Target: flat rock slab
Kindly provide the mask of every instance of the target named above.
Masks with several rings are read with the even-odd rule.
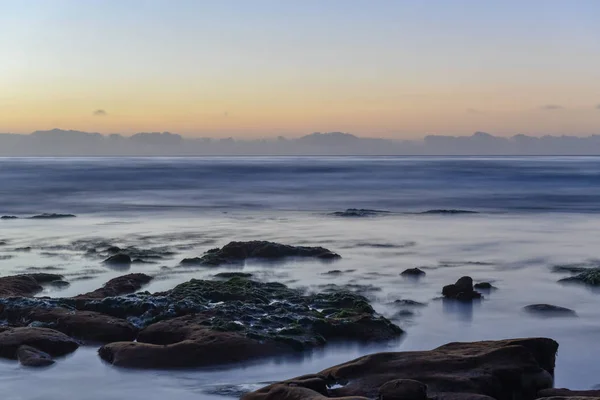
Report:
[[[32,327],[18,327],[14,328],[3,328],[0,332],[0,357],[12,359],[16,359],[19,347],[26,345],[33,347],[48,354],[53,357],[66,355],[76,350],[79,346],[79,342],[63,333],[53,329]]]
[[[291,257],[312,258],[323,260],[330,260],[342,258],[338,254],[322,247],[294,246],[266,241],[256,241],[238,242],[234,241],[229,243],[220,249],[216,248],[208,251],[201,257],[191,258],[185,259],[181,261],[181,265],[202,265],[213,266],[225,264],[238,264],[243,262],[248,259],[280,260]]]
[[[322,371],[316,374],[301,377],[271,385],[243,396],[242,400],[299,399],[318,399],[341,398],[345,399],[380,398],[381,391],[391,380],[408,379],[427,385],[428,397],[452,398],[449,393],[463,394],[474,395],[490,396],[498,400],[511,400],[515,397],[525,399],[534,399],[539,391],[552,387],[555,358],[559,346],[554,340],[543,338],[531,338],[467,343],[451,343],[430,351],[396,352],[372,354]],[[315,380],[321,380],[323,384],[319,385]]]
[[[98,342],[109,342],[135,339],[138,329],[126,320],[97,312],[72,310],[58,307],[58,308],[47,309],[39,308],[33,310],[25,317],[30,321],[46,324],[50,327],[72,337],[87,341]]]

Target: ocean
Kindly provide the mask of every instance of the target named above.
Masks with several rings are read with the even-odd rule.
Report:
[[[143,272],[156,277],[144,290],[162,291],[193,278],[210,278],[220,271],[250,271],[260,281],[274,281],[315,293],[333,284],[359,288],[378,312],[393,320],[407,332],[400,340],[378,345],[338,344],[300,355],[210,369],[158,371],[123,370],[103,363],[96,354],[97,346],[85,346],[46,369],[32,371],[13,361],[0,359],[0,385],[6,398],[63,400],[66,390],[80,400],[152,399],[226,399],[269,382],[314,372],[371,352],[428,349],[450,342],[537,336],[551,337],[559,342],[555,386],[584,389],[599,385],[600,292],[584,286],[564,285],[557,282],[569,274],[552,272],[556,265],[600,266],[598,231],[600,224],[600,157],[206,157],[198,158],[0,158],[0,214],[20,217],[0,223],[0,276],[43,270],[59,271],[71,285],[61,288],[48,288],[38,296],[70,296],[96,289],[112,278],[130,272]],[[179,268],[180,259],[196,256],[234,240],[269,240],[289,244],[327,247],[343,256],[333,264],[302,260],[270,265],[255,260],[239,266]],[[88,241],[106,242],[114,245],[170,249],[174,254],[169,260],[114,269],[88,257],[76,244]],[[440,300],[441,288],[465,275],[494,284],[498,289],[484,294],[484,301],[472,304],[449,304]],[[576,310],[577,318],[540,318],[523,312],[524,305],[548,303]],[[407,315],[389,304],[398,299],[410,299],[428,304]],[[340,217],[331,214],[351,208],[387,211],[368,217]],[[402,270],[419,266],[428,274],[418,281],[400,277]],[[71,213],[77,218],[47,219],[26,218],[40,213]],[[458,210],[472,213],[424,212],[433,210]],[[325,273],[333,269],[351,272],[333,275]]]

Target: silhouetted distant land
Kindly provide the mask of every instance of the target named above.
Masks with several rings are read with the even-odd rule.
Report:
[[[360,137],[343,132],[314,133],[297,138],[280,137],[268,139],[246,140],[231,138],[220,139],[184,137],[170,132],[145,132],[127,136],[119,134],[105,134],[68,130],[55,129],[46,131],[37,131],[28,135],[14,134],[0,134],[0,156],[178,156],[223,155],[600,155],[600,134],[585,137],[567,136],[547,136],[537,137],[520,134],[510,137],[501,137],[478,131],[470,136],[455,136],[429,135],[420,140],[409,141]]]

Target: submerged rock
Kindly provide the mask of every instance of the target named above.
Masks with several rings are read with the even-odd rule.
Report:
[[[32,296],[43,290],[42,284],[46,284],[63,280],[63,275],[44,273],[33,273],[4,277],[0,277],[0,298],[13,297],[20,296],[25,297]]]
[[[5,215],[3,216],[1,216],[0,219],[5,220],[19,219],[18,218],[17,216]]]
[[[21,365],[29,367],[45,367],[54,364],[54,361],[50,355],[31,346],[23,345],[18,348],[17,353],[17,357]]]
[[[399,306],[418,307],[422,307],[427,306],[425,305],[427,304],[408,299],[398,299],[391,303],[392,305]]]
[[[215,274],[215,277],[220,278],[224,278],[228,279],[237,277],[240,278],[249,278],[253,276],[254,275],[250,273],[234,272],[221,272],[223,273],[219,273]]]
[[[312,258],[323,260],[329,260],[342,258],[339,255],[325,248],[321,247],[292,246],[273,242],[263,241],[250,241],[246,242],[231,242],[220,249],[212,249],[206,252],[202,257],[188,258],[181,261],[181,265],[209,265],[213,266],[225,264],[231,264],[242,263],[247,259],[256,259],[279,260],[291,257]]]
[[[473,289],[473,281],[471,277],[465,276],[459,279],[455,284],[448,285],[443,288],[442,293],[445,298],[463,301],[470,301],[481,298],[483,296],[481,294]]]
[[[48,213],[42,213],[44,214],[35,215],[29,218],[32,219],[57,219],[68,218],[72,218],[76,217],[76,216],[72,214],[68,214]]]
[[[344,211],[336,212],[331,213],[330,215],[340,217],[372,217],[380,215],[389,214],[389,211],[376,210],[370,209],[359,209],[351,208]]]
[[[267,386],[254,392],[242,396],[243,400],[300,399],[325,399],[332,398],[365,399],[420,399],[428,398],[449,399],[486,399],[486,395],[498,400],[534,399],[538,391],[552,387],[555,360],[558,344],[551,339],[533,338],[467,343],[451,343],[430,351],[392,352],[372,354],[322,371],[314,375],[307,375]],[[426,385],[427,393],[422,393]]]
[[[591,268],[577,274],[577,275],[559,280],[559,282],[568,283],[579,283],[592,286],[600,286],[600,268]]]
[[[0,328],[0,357],[12,359],[16,359],[19,347],[26,345],[31,346],[48,354],[54,357],[68,354],[74,351],[79,347],[79,343],[74,339],[56,330],[44,328],[32,327],[16,327],[12,328]]]
[[[451,215],[458,214],[477,214],[478,212],[468,210],[454,209],[431,209],[433,210],[429,210],[419,213],[422,214],[443,214],[441,215],[447,214]]]
[[[498,289],[490,283],[488,282],[481,282],[474,284],[474,286],[475,289],[485,290],[489,290]]]
[[[111,279],[101,288],[97,289],[92,292],[87,293],[76,296],[76,298],[102,298],[116,296],[120,296],[126,294],[133,293],[139,290],[154,278],[150,276],[142,273],[133,273]]]
[[[426,274],[427,273],[419,268],[410,268],[405,270],[399,275],[401,275],[407,277],[416,277],[414,278],[425,276]]]
[[[126,254],[120,253],[119,253],[109,257],[103,261],[105,264],[114,265],[128,265],[132,263],[132,260],[130,256]]]
[[[573,317],[578,316],[573,310],[566,308],[558,306],[546,304],[533,304],[533,305],[524,306],[524,310],[529,313],[550,317],[552,316]]]

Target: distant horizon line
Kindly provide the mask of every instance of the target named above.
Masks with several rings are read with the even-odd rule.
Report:
[[[141,131],[133,133],[84,131],[73,129],[54,128],[46,130],[36,130],[29,133],[1,132],[0,135],[9,135],[28,136],[52,133],[80,134],[85,135],[99,135],[104,137],[119,136],[123,138],[131,138],[136,136],[149,135],[160,135],[176,137],[186,140],[204,140],[208,139],[215,140],[262,141],[260,140],[295,140],[313,136],[335,136],[371,140],[378,140],[401,141],[407,142],[421,140],[428,138],[442,137],[453,138],[462,138],[485,137],[500,139],[509,139],[519,137],[540,138],[576,138],[585,139],[600,136],[600,132],[592,134],[571,134],[567,133],[559,134],[533,134],[515,133],[507,135],[498,135],[484,131],[476,131],[470,134],[456,134],[434,133],[425,134],[419,137],[405,138],[399,138],[380,136],[364,136],[347,132],[337,131],[331,131],[323,132],[315,131],[297,136],[277,135],[247,138],[243,138],[235,136],[220,136],[216,137],[206,136],[192,136],[170,131]]]

